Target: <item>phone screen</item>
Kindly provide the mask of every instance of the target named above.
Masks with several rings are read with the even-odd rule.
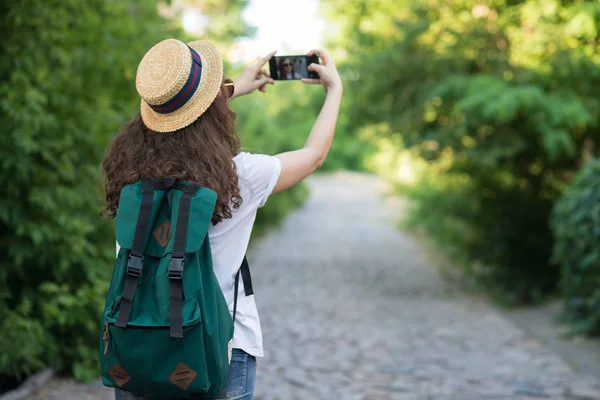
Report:
[[[302,55],[289,55],[287,56],[278,56],[272,57],[269,63],[271,77],[275,80],[298,80],[304,78],[315,79],[319,78],[318,74],[307,69],[308,65],[312,63],[320,63],[317,55],[310,56]]]

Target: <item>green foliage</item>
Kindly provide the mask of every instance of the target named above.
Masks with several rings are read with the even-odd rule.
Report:
[[[600,173],[600,161],[596,160],[587,164],[578,174],[571,187],[567,190],[556,204],[553,212],[552,225],[555,241],[553,252],[554,261],[561,266],[561,287],[565,303],[566,318],[574,324],[572,332],[576,334],[586,333],[600,336],[600,184],[598,180]]]
[[[470,261],[467,272],[511,302],[527,302],[537,300],[556,290],[560,271],[549,262],[552,243],[549,221],[552,206],[579,163],[584,143],[598,140],[600,113],[600,93],[593,89],[600,84],[600,56],[596,49],[600,23],[600,4],[594,1],[522,0],[517,1],[433,0],[419,2],[387,0],[343,2],[330,0],[331,12],[341,23],[341,35],[337,42],[353,51],[344,68],[352,110],[350,125],[360,129],[384,125],[383,135],[401,137],[402,151],[407,149],[429,163],[422,182],[409,192],[418,202],[411,219],[427,226],[432,237],[452,245],[457,256]]]
[[[377,150],[371,138],[361,136],[353,127],[351,119],[352,114],[351,103],[346,97],[343,98],[334,139],[326,160],[322,167],[322,171],[333,171],[342,169],[349,170],[362,171],[366,169],[365,160]],[[316,113],[324,101],[321,96],[313,96],[313,108]]]
[[[138,106],[133,79],[137,63],[147,49],[165,36],[165,21],[157,16],[154,2],[86,1],[69,0],[65,1],[6,1],[0,7],[1,30],[0,89],[0,160],[2,166],[0,204],[0,285],[3,289],[0,299],[0,387],[11,384],[45,364],[63,371],[73,371],[79,379],[89,378],[97,368],[97,356],[92,349],[98,338],[98,320],[114,254],[114,235],[111,223],[101,218],[100,165],[108,139]]]

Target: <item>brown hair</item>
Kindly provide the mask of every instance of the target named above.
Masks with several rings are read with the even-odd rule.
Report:
[[[124,186],[142,179],[162,179],[170,177],[190,181],[217,192],[217,201],[212,219],[213,224],[232,217],[231,206],[238,209],[242,203],[238,185],[237,171],[232,159],[239,153],[240,143],[234,127],[235,113],[229,109],[223,89],[210,107],[192,124],[175,132],[160,133],[147,129],[138,113],[113,140],[109,147],[103,163],[106,210],[111,218],[115,217],[119,202],[120,192]]]
[[[289,60],[292,69],[291,73],[292,75],[292,79],[294,78],[295,70],[295,64],[293,59],[289,57],[284,58],[286,59],[282,59],[280,60],[279,69],[279,79],[282,80],[287,80],[287,76],[285,73],[285,68],[283,64],[287,61]]]

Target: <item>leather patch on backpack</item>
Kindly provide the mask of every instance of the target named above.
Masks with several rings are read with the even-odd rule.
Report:
[[[131,378],[126,372],[119,364],[116,364],[107,371],[116,382],[119,387],[123,386],[125,384],[131,380]]]
[[[186,390],[194,380],[197,375],[197,373],[189,367],[183,363],[179,363],[171,375],[169,381],[184,390]]]
[[[162,224],[156,227],[153,231],[153,236],[161,246],[161,247],[165,247],[169,242],[171,235],[171,221],[167,221]]]

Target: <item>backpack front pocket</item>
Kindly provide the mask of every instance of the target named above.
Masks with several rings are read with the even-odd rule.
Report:
[[[185,397],[189,393],[209,392],[211,375],[207,365],[199,306],[194,298],[184,302],[183,339],[170,338],[169,325],[149,325],[147,321],[130,321],[126,328],[119,328],[114,325],[118,316],[118,311],[105,316],[102,329],[102,347],[104,351],[101,362],[103,375],[103,383],[108,386],[118,387],[129,391],[151,393],[158,395]]]

